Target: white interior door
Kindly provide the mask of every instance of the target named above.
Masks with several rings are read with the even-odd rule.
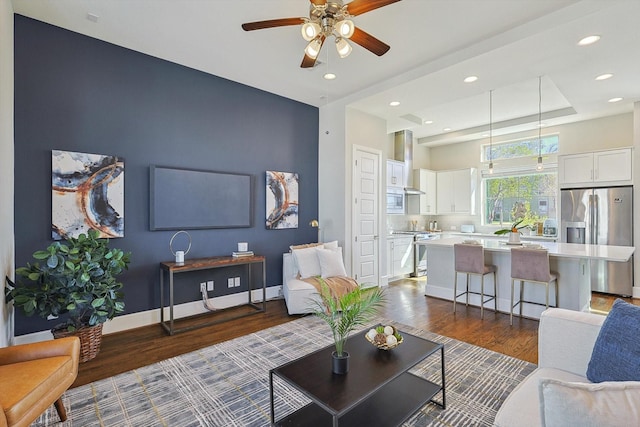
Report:
[[[354,278],[361,284],[379,284],[379,239],[380,191],[380,171],[381,153],[360,148],[354,149],[353,200],[352,210],[353,214],[353,249],[352,253]]]

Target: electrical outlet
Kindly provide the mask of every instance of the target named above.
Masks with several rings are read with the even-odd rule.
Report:
[[[239,287],[240,285],[240,277],[235,277],[234,280],[234,287]]]
[[[208,281],[207,282],[207,291],[213,291],[214,289],[214,281],[212,280]]]
[[[200,285],[200,292],[204,292],[206,288],[206,284],[205,282],[201,282]]]
[[[228,277],[228,288],[230,288],[234,287],[234,278],[230,277],[229,279]]]

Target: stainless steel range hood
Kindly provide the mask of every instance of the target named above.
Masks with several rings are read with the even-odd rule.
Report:
[[[426,193],[412,186],[413,166],[413,136],[411,130],[397,131],[394,133],[394,160],[401,161],[405,164],[403,181],[404,185],[404,190],[406,195],[422,195]]]

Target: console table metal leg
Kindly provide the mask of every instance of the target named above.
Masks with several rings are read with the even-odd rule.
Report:
[[[173,336],[174,330],[174,281],[173,272],[169,272],[169,290],[170,296],[169,294],[170,304],[170,319],[169,334]]]
[[[164,285],[163,283],[164,279],[164,271],[160,269],[160,313],[161,323],[164,327]]]

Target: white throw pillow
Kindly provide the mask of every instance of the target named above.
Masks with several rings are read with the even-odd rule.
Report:
[[[342,248],[338,247],[339,248],[332,249],[316,248],[316,249],[321,271],[321,277],[325,278],[329,277],[340,276],[345,277],[347,276],[342,257]]]
[[[640,419],[640,382],[633,381],[590,383],[566,382],[553,379],[542,379],[539,384],[539,389],[541,418],[543,427],[555,427],[578,426],[584,427],[595,426],[599,427],[636,425]]]
[[[324,243],[323,246],[326,249],[337,249],[338,247],[338,241],[336,240],[333,241]]]
[[[297,249],[292,249],[291,251],[294,257],[301,278],[307,278],[321,275],[321,271],[320,264],[316,250],[317,246],[311,247]]]

